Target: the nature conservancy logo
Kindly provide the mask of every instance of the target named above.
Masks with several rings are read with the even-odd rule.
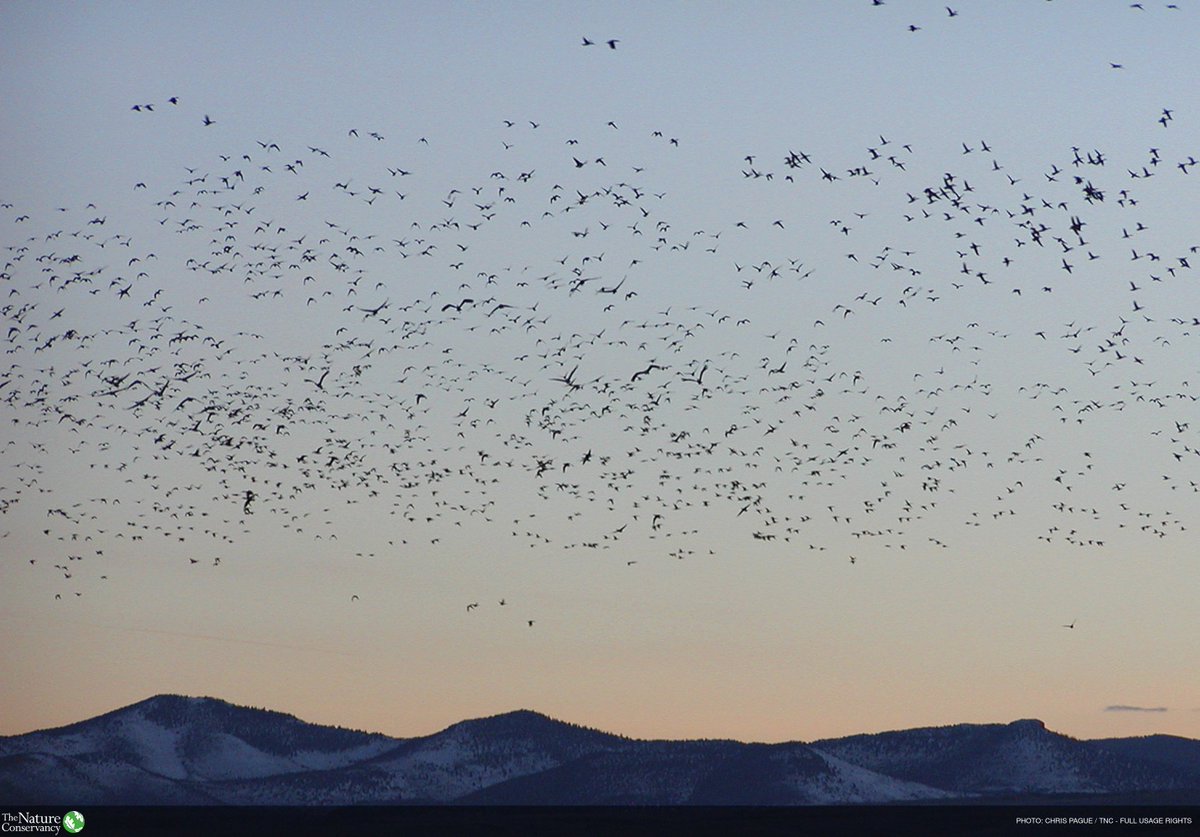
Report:
[[[0,833],[39,833],[60,834],[64,831],[69,834],[77,834],[84,829],[84,817],[79,811],[71,811],[63,815],[23,812],[0,812]]]

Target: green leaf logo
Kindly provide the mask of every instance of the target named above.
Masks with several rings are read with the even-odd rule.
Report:
[[[77,811],[70,811],[62,817],[62,826],[65,831],[71,834],[76,834],[83,830],[85,824],[83,815]]]

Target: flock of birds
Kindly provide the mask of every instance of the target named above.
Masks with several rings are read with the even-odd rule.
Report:
[[[1156,371],[1194,347],[1200,324],[1194,272],[1200,244],[1144,223],[1146,203],[1187,200],[1198,159],[1176,147],[1170,107],[1146,120],[1146,147],[1128,160],[1096,147],[1059,150],[1037,171],[1011,166],[998,144],[972,137],[935,150],[882,134],[841,153],[765,147],[723,164],[722,180],[772,212],[699,225],[689,204],[655,184],[686,168],[678,136],[609,122],[580,132],[515,117],[482,132],[493,157],[436,164],[437,137],[351,128],[309,144],[268,137],[238,144],[203,120],[212,153],[181,168],[175,183],[131,182],[135,203],[118,213],[93,202],[36,216],[5,202],[0,397],[6,426],[0,508],[4,537],[20,541],[27,571],[51,579],[54,600],[85,596],[121,581],[121,551],[149,550],[186,568],[219,567],[264,527],[323,552],[367,561],[461,547],[466,532],[498,554],[582,552],[630,573],[653,561],[740,557],[753,551],[856,566],[1000,539],[1089,551],[1183,534],[1200,507],[1200,429],[1190,379]],[[506,591],[487,590],[463,603],[471,614],[486,600],[511,612]],[[139,102],[136,118],[157,118],[163,109]]]

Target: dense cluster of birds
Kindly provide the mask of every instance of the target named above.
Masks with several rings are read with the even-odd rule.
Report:
[[[473,532],[494,550],[587,551],[624,573],[661,559],[736,557],[754,549],[850,565],[1001,539],[1084,551],[1184,533],[1200,507],[1200,430],[1191,383],[1169,359],[1194,351],[1200,320],[1194,272],[1200,244],[1144,222],[1146,204],[1187,206],[1197,161],[1172,135],[1173,108],[1146,117],[1146,147],[1127,160],[1098,147],[1055,150],[1037,171],[1012,166],[996,143],[975,137],[927,149],[885,133],[836,153],[773,146],[724,162],[722,179],[762,211],[698,225],[695,208],[655,183],[678,181],[683,143],[672,132],[606,123],[579,131],[518,117],[481,131],[494,154],[446,165],[433,135],[349,128],[306,144],[270,137],[242,143],[202,126],[212,150],[169,183],[130,183],[135,202],[117,213],[93,202],[38,217],[5,202],[0,397],[6,427],[0,519],[33,572],[52,575],[54,599],[84,595],[119,577],[117,553],[142,540],[183,567],[218,567],[261,527],[366,560],[431,551]],[[508,604],[496,591],[482,591],[465,608]],[[137,103],[137,119],[157,115],[153,104]]]

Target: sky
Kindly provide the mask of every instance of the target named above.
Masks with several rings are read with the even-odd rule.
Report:
[[[0,735],[63,725],[168,691],[290,712],[306,720],[410,737],[518,707],[633,737],[789,741],[913,727],[1035,719],[1076,738],[1200,733],[1196,531],[1200,524],[1197,238],[1196,3],[855,1],[842,3],[5,3],[0,10],[0,208],[5,354],[0,366],[0,669]]]

